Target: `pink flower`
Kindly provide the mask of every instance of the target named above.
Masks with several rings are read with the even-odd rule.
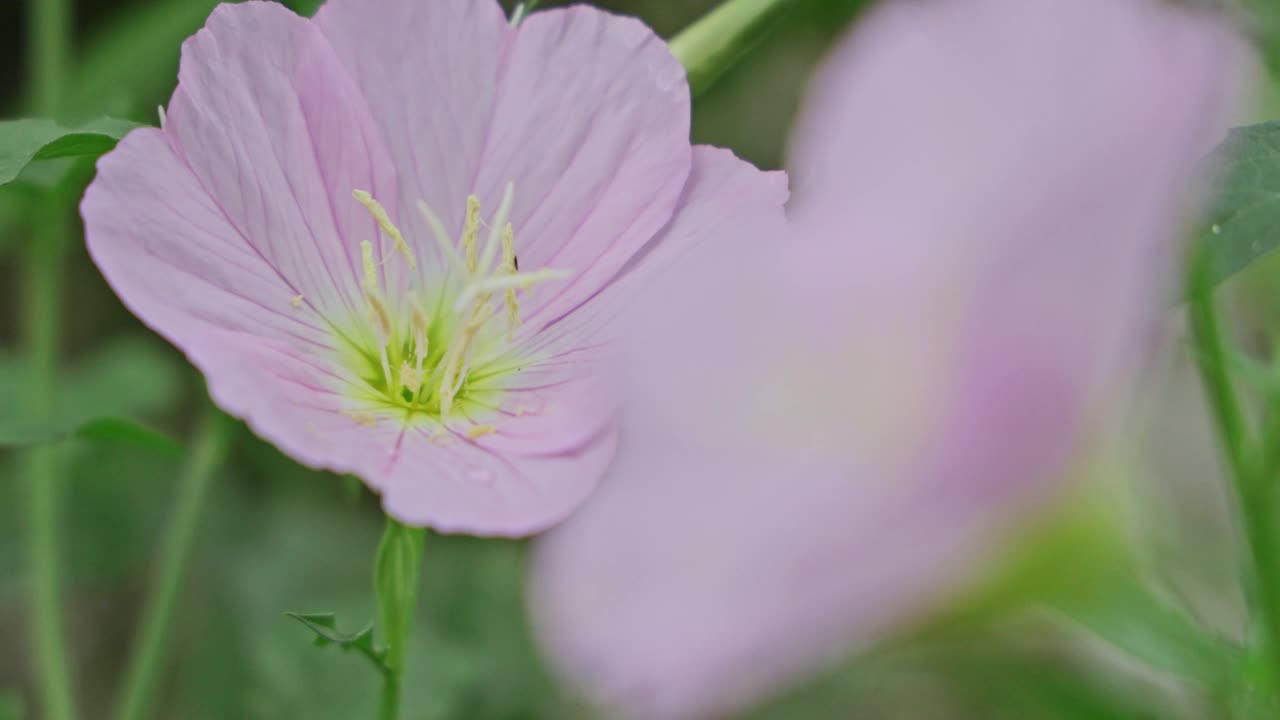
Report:
[[[1244,81],[1245,51],[1221,19],[1152,0],[957,0],[885,3],[835,54],[817,80],[790,149],[794,181],[791,237],[778,237],[763,217],[738,235],[704,244],[636,306],[620,373],[626,392],[619,457],[598,495],[538,547],[530,596],[539,636],[562,672],[591,696],[647,720],[712,716],[740,707],[929,610],[996,560],[1001,540],[1056,494],[1096,404],[1112,390],[1157,313],[1155,299],[1172,268],[1195,166],[1222,132]]]
[[[521,534],[544,528],[566,515],[588,495],[615,451],[612,406],[596,368],[611,340],[605,320],[640,270],[693,236],[672,231],[700,218],[707,233],[735,209],[722,188],[755,171],[722,153],[689,145],[689,91],[682,67],[642,23],[582,7],[536,13],[514,29],[493,0],[332,0],[310,21],[272,3],[224,4],[184,46],[179,81],[161,128],[134,131],[103,161],[82,206],[90,252],[111,286],[138,317],[178,346],[205,375],[214,401],[289,454],[310,466],[357,474],[382,496],[387,511],[405,523],[480,534]]]

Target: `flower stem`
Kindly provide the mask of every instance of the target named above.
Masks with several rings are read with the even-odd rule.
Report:
[[[119,720],[133,720],[154,716],[147,711],[165,647],[165,641],[190,555],[203,506],[217,468],[225,457],[229,445],[230,423],[217,410],[210,408],[201,422],[189,457],[179,480],[168,530],[162,546],[132,654],[115,716]]]
[[[1272,686],[1280,675],[1280,549],[1277,545],[1276,495],[1270,479],[1264,472],[1265,453],[1255,452],[1246,421],[1228,372],[1227,352],[1212,295],[1212,282],[1208,275],[1210,264],[1201,257],[1192,261],[1189,294],[1189,319],[1199,370],[1227,464],[1248,548],[1248,561],[1246,589],[1255,618],[1262,631],[1265,656],[1270,659]]]
[[[387,646],[386,665],[378,715],[379,720],[396,720],[399,713],[401,682],[405,657],[416,601],[417,588],[425,542],[425,530],[418,528],[406,527],[389,516],[375,562],[374,581],[377,598],[379,623],[383,643]]]
[[[44,446],[30,449],[22,460],[29,571],[30,575],[31,651],[44,716],[50,720],[71,720],[77,716],[62,616],[61,585],[58,569],[59,547],[60,452],[56,447]],[[50,196],[38,203],[32,225],[45,231],[29,245],[25,258],[22,337],[28,370],[26,408],[29,418],[35,422],[51,419],[58,359],[60,302],[63,285],[61,259],[71,237],[64,207]],[[29,11],[30,102],[35,113],[50,116],[58,111],[69,58],[71,19],[67,0],[31,0]]]
[[[717,8],[679,33],[670,43],[670,50],[686,69],[692,94],[696,97],[708,88],[761,39],[783,13],[795,5],[797,0],[727,0]]]

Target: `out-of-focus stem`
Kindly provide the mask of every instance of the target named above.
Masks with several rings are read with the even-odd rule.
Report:
[[[1192,260],[1188,309],[1194,348],[1202,380],[1231,478],[1239,513],[1248,545],[1247,591],[1255,621],[1262,627],[1266,657],[1270,660],[1272,685],[1280,676],[1280,549],[1277,545],[1276,492],[1264,471],[1266,452],[1256,452],[1228,371],[1227,352],[1212,295],[1212,283],[1207,272],[1210,266],[1201,256]]]
[[[670,41],[670,50],[686,69],[692,94],[696,97],[708,88],[762,38],[783,13],[795,6],[797,0],[728,0],[680,33]]]
[[[31,652],[43,715],[50,720],[72,720],[76,713],[62,614],[60,578],[58,571],[59,543],[60,454],[55,447],[47,446],[30,449],[22,460],[29,572]],[[35,210],[32,224],[36,231],[26,253],[24,272],[22,340],[28,374],[26,408],[30,419],[37,422],[51,417],[59,351],[60,302],[63,287],[61,258],[69,241],[69,226],[62,206],[52,198],[46,198]],[[36,113],[50,116],[58,111],[69,60],[71,20],[68,0],[29,0],[29,54],[31,106]]]
[[[214,476],[227,452],[230,423],[216,410],[210,407],[199,427],[186,464],[179,480],[169,527],[160,549],[160,553],[115,716],[119,720],[137,720],[154,716],[147,712],[165,648],[165,643],[199,523],[202,509]]]

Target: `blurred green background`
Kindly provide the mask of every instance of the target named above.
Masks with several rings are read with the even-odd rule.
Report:
[[[335,611],[343,627],[355,628],[374,616],[370,566],[383,522],[375,499],[355,480],[305,470],[238,425],[230,460],[218,474],[198,535],[196,552],[181,599],[154,714],[157,718],[354,718],[371,716],[378,680],[360,657],[310,647],[308,632],[281,613]],[[1144,692],[1146,679],[1129,677],[1052,641],[1051,631],[1034,625],[1030,632],[988,633],[891,653],[832,673],[757,713],[760,718],[1171,718],[1167,693]],[[404,718],[499,720],[590,717],[548,677],[532,646],[522,607],[523,542],[429,536],[422,592],[407,676]],[[65,609],[81,709],[88,719],[109,716],[157,544],[163,536],[181,455],[72,439],[59,446],[66,477],[63,485]],[[125,411],[180,439],[188,436],[206,401],[202,381],[177,352],[140,325],[110,292],[83,250],[78,233],[67,254],[58,412],[86,419]],[[79,0],[76,4],[75,60],[64,115],[69,121],[111,115],[152,123],[175,83],[179,44],[200,26],[215,3],[209,0]],[[795,10],[752,54],[695,103],[694,140],[728,147],[764,168],[782,167],[786,134],[812,69],[835,38],[854,20],[862,3],[854,0],[798,0]],[[41,242],[41,228],[24,219],[34,197],[52,184],[71,208],[91,170],[83,162],[46,163],[0,193],[0,405],[16,404],[26,375],[16,348],[21,300],[20,259],[25,248]],[[27,659],[24,562],[14,453],[0,454],[0,718],[33,716],[34,685]],[[23,2],[0,0],[0,103],[7,117],[24,115],[26,31]],[[668,38],[711,8],[714,0],[608,0],[595,5],[640,17]],[[298,12],[313,12],[315,0],[292,0]]]

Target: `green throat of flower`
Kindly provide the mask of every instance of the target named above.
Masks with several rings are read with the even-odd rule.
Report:
[[[430,206],[420,201],[417,206],[432,231],[446,267],[436,287],[424,287],[416,256],[382,205],[364,190],[355,190],[352,195],[373,215],[390,245],[361,242],[362,271],[361,288],[363,310],[349,324],[351,331],[343,334],[342,362],[358,379],[356,395],[365,409],[349,412],[357,422],[373,423],[373,411],[403,412],[407,416],[441,420],[453,414],[499,407],[505,382],[529,360],[513,344],[520,323],[521,297],[528,297],[535,285],[569,275],[563,270],[520,271],[515,251],[515,231],[509,219],[514,189],[509,183],[498,208],[488,221],[482,220],[480,199],[474,195],[467,197],[464,227],[456,245]],[[407,289],[395,291],[383,284],[381,268],[391,262],[406,264],[410,272],[404,274]],[[490,426],[477,426],[472,430],[491,431]]]

